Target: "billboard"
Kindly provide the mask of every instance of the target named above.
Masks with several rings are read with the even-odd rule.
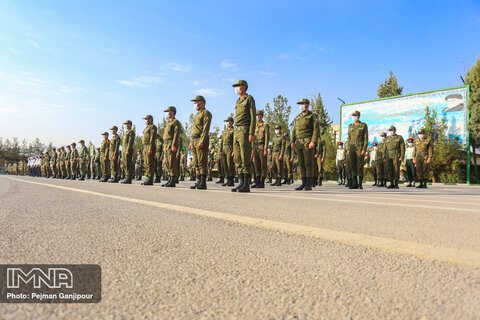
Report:
[[[341,105],[340,114],[341,140],[346,141],[348,134],[348,127],[353,121],[351,115],[353,111],[357,110],[361,112],[361,121],[367,123],[369,130],[369,147],[374,142],[380,142],[380,132],[387,132],[390,126],[395,126],[398,134],[403,136],[405,140],[423,127],[425,123],[425,118],[426,107],[436,111],[438,119],[445,118],[448,128],[448,133],[455,137],[457,137],[463,146],[467,146],[467,110],[468,86],[457,87],[420,93],[411,94],[363,102]]]

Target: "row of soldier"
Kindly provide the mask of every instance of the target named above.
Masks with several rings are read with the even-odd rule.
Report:
[[[278,186],[282,184],[281,177],[287,183],[293,181],[292,163],[295,155],[302,182],[295,190],[310,190],[317,184],[322,184],[326,147],[320,137],[318,117],[309,110],[310,104],[308,99],[303,99],[298,102],[300,112],[295,118],[291,136],[287,133],[283,133],[280,125],[275,126],[275,135],[270,139],[269,125],[263,121],[263,111],[256,110],[254,97],[246,93],[249,84],[243,79],[233,85],[238,98],[235,105],[235,118],[228,117],[225,121],[226,127],[221,136],[220,159],[221,174],[226,180],[222,185],[233,186],[236,176],[239,184],[231,190],[235,192],[250,192],[250,188],[264,188],[268,169],[275,180],[271,185]],[[162,138],[158,134],[151,115],[144,116],[145,126],[142,138],[142,156],[146,179],[142,184],[147,186],[159,181],[163,161],[166,168],[168,180],[162,187],[174,187],[179,181],[182,144],[181,138],[182,126],[176,118],[176,107],[170,106],[165,111],[166,125]],[[108,182],[116,183],[120,181],[122,164],[125,177],[122,183],[131,184],[135,174],[134,153],[135,133],[132,129],[132,121],[128,120],[124,122],[125,132],[121,142],[116,125],[111,128],[112,134],[111,140],[107,131],[102,134],[104,138],[95,158],[96,171],[101,170],[101,182]],[[192,151],[194,172],[197,179],[192,189],[206,189],[207,176],[209,172],[209,134],[212,115],[206,108],[206,99],[202,96],[197,96],[192,100],[195,110],[188,149]],[[368,143],[368,125],[360,121],[360,112],[356,111],[352,113],[353,121],[348,130],[348,138],[341,160],[337,151],[337,164],[345,168],[349,189],[361,189],[364,175],[364,164]],[[399,169],[405,153],[404,139],[396,134],[395,127],[389,129],[389,137],[381,144],[381,148],[376,147],[375,170],[379,172],[380,185],[384,184],[386,179],[390,181],[389,188],[398,188]],[[79,153],[74,142],[66,151],[61,147],[55,175],[74,179],[79,175],[79,180],[84,180],[87,173],[88,152],[82,139]],[[431,159],[431,153],[428,149],[429,141],[420,137],[414,147],[419,149],[415,165],[423,173],[421,185],[427,185],[423,181]],[[424,139],[427,150],[418,148]],[[271,139],[271,157],[267,154]],[[384,170],[388,173],[386,178],[383,174]],[[271,165],[267,164],[271,158]]]

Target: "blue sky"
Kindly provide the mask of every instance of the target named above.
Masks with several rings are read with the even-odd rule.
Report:
[[[190,99],[199,93],[205,96],[215,124],[222,126],[224,118],[233,111],[236,98],[231,84],[240,78],[249,81],[249,93],[254,96],[259,109],[279,94],[286,96],[293,107],[292,115],[297,113],[296,101],[320,92],[334,122],[338,123],[339,97],[348,103],[375,99],[378,84],[388,76],[388,70],[393,69],[406,94],[461,85],[460,76],[480,57],[480,1],[178,1],[0,1],[0,137],[38,138],[61,146],[83,138],[98,144],[101,140],[100,133],[128,119],[132,120],[141,132],[144,127],[142,117],[151,113],[157,123],[167,105],[177,106],[179,119],[184,123],[194,110]]]

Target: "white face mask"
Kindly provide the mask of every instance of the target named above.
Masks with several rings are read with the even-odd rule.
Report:
[[[394,132],[395,131],[388,131],[387,135],[389,136],[393,136]]]
[[[302,113],[306,111],[306,105],[304,104],[301,104],[299,107],[301,113],[302,111]]]
[[[168,120],[170,119],[170,115],[167,111],[165,114],[165,120],[169,121]]]
[[[383,137],[381,138],[383,142],[384,141],[386,140],[386,137]]]
[[[279,134],[280,132],[280,130],[276,129],[275,132],[275,134]]]
[[[240,95],[242,91],[240,87],[238,86],[236,87],[235,88],[235,94]]]
[[[199,110],[200,109],[200,105],[198,103],[194,103],[194,106],[195,110]]]
[[[343,145],[339,145],[339,149],[343,149]]]
[[[145,119],[145,125],[148,125],[148,121],[149,120]]]
[[[258,123],[260,121],[260,117],[258,116],[256,118]]]
[[[413,147],[413,143],[410,142],[408,143],[409,147]]]
[[[376,150],[377,150],[377,146],[374,146],[373,149]]]
[[[418,135],[419,139],[424,139],[424,134],[420,134]]]
[[[359,120],[359,116],[354,116],[352,117],[354,122],[360,121]]]

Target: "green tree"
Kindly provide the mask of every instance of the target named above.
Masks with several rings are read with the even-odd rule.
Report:
[[[268,102],[266,105],[264,110],[265,114],[265,120],[270,126],[270,134],[273,135],[274,129],[277,124],[281,125],[284,131],[288,128],[289,132],[291,128],[291,124],[289,124],[289,119],[291,111],[291,107],[288,103],[288,99],[279,94],[276,98],[273,98],[273,110]]]
[[[326,133],[330,129],[330,125],[332,121],[323,103],[323,101],[320,93],[318,93],[317,96],[312,96],[311,101],[311,111],[318,116],[320,128],[321,128],[321,131],[320,131],[322,135]]]
[[[390,69],[389,71],[389,76],[384,82],[379,85],[377,92],[379,98],[383,98],[388,97],[401,95],[404,88],[399,86],[399,85],[396,77]]]
[[[477,146],[480,141],[480,58],[477,58],[476,64],[472,66],[465,76],[465,83],[470,85],[470,92],[468,104],[468,109],[470,117],[469,126],[470,134],[471,134],[470,138],[475,140]]]
[[[327,179],[336,179],[337,175],[337,170],[335,161],[336,157],[337,148],[332,133],[332,129],[330,124],[324,132],[321,138],[325,141],[326,155],[324,165],[324,169]]]

